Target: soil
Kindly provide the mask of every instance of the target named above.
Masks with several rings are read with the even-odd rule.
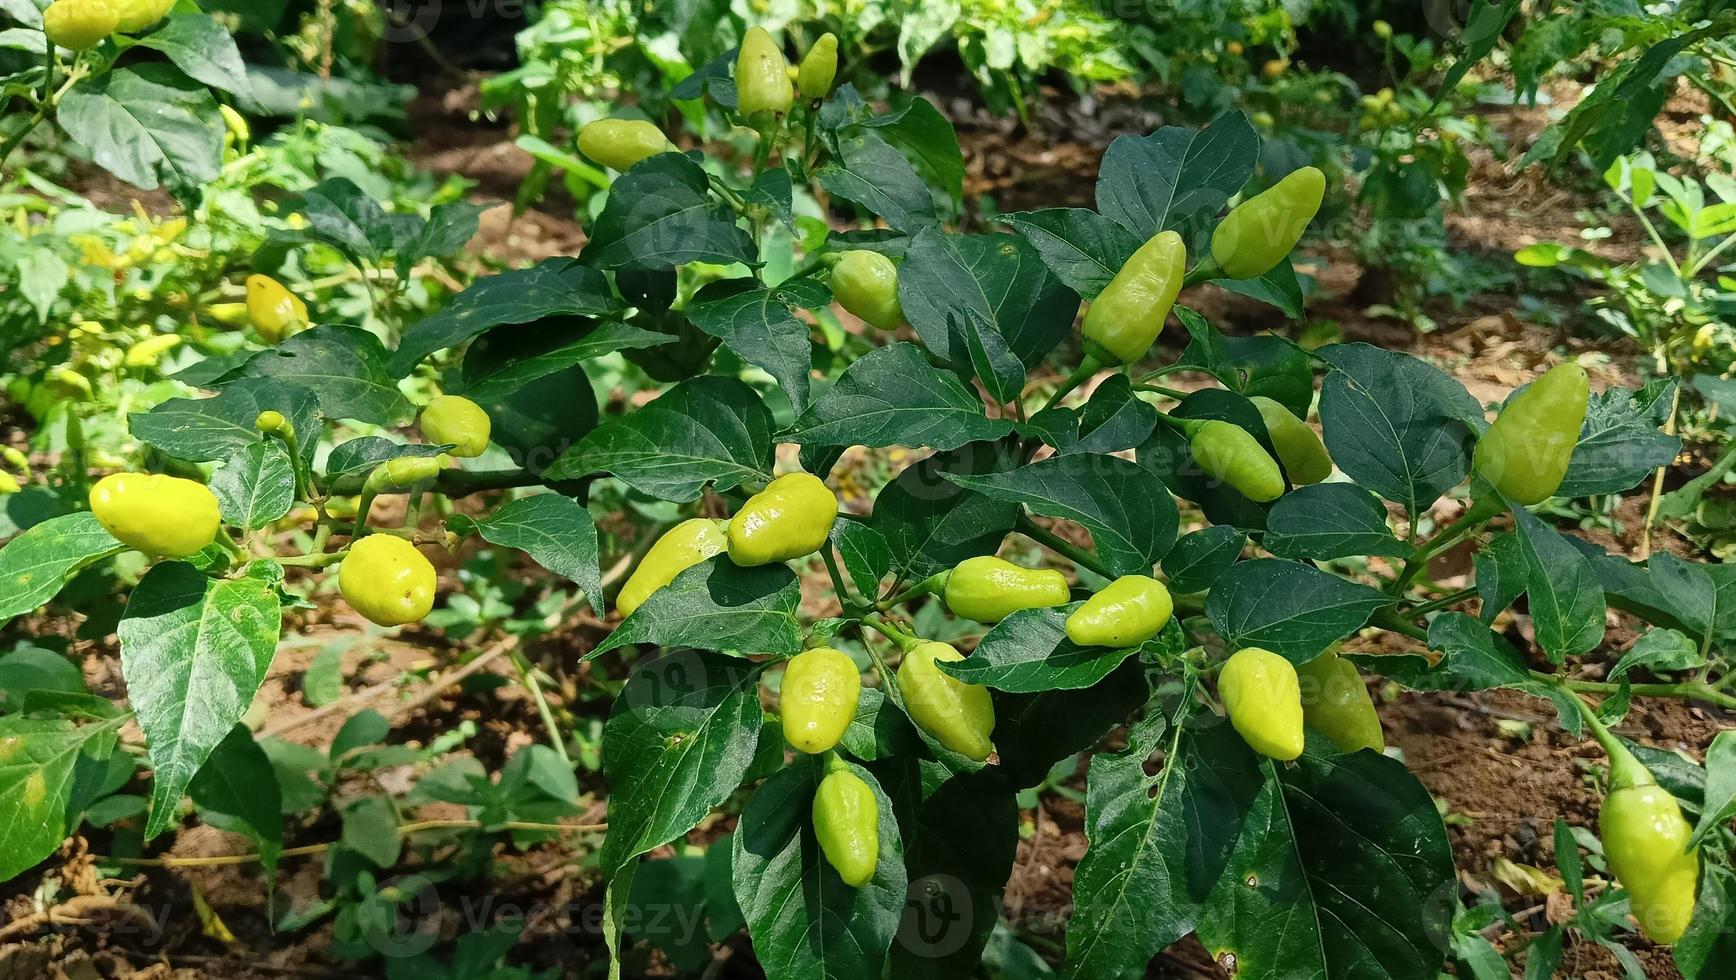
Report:
[[[273,929],[267,910],[305,909],[328,892],[320,856],[286,857],[274,889],[252,865],[170,870],[147,867],[123,881],[96,881],[88,855],[115,843],[101,832],[71,840],[59,859],[9,884],[0,931],[0,980],[31,977],[221,980],[372,975],[333,965],[330,923],[303,930]],[[1491,930],[1500,948],[1518,947],[1562,914],[1562,898],[1514,889],[1514,863],[1554,876],[1552,820],[1592,826],[1599,797],[1589,771],[1599,760],[1591,745],[1563,733],[1546,703],[1508,692],[1446,696],[1391,691],[1375,684],[1386,738],[1443,806],[1467,899],[1496,894],[1525,931]],[[474,678],[400,711],[434,677],[481,653],[469,640],[418,628],[388,638],[333,602],[294,621],[258,701],[261,728],[323,750],[348,715],[367,706],[398,719],[393,740],[419,745],[468,723],[477,729],[464,748],[491,770],[544,729],[508,658],[500,657]],[[1428,334],[1372,311],[1347,235],[1317,252],[1318,294],[1309,305],[1312,319],[1337,321],[1345,337],[1410,351],[1441,365],[1487,403],[1524,381],[1565,350],[1591,365],[1595,386],[1636,383],[1633,349],[1521,321],[1512,292],[1479,295],[1459,309],[1437,300],[1426,310],[1440,328]],[[1036,133],[1019,130],[960,100],[937,100],[958,122],[967,162],[966,200],[989,196],[1001,211],[1062,204],[1088,205],[1096,161],[1115,134],[1147,131],[1162,120],[1127,99],[1078,112],[1043,109]],[[494,265],[574,253],[585,239],[572,202],[558,188],[516,218],[509,205],[531,161],[498,126],[474,122],[475,91],[460,88],[414,106],[411,157],[418,165],[475,180],[478,198],[497,201],[471,249]],[[459,910],[518,908],[533,911],[513,960],[573,977],[593,975],[605,952],[595,927],[602,894],[592,862],[595,835],[518,850],[497,847],[486,893],[441,885],[433,922],[446,937],[469,929]],[[1465,200],[1450,218],[1451,248],[1498,258],[1538,240],[1575,240],[1588,199],[1532,172],[1518,174],[1481,152]],[[1029,829],[1004,895],[1007,919],[1044,949],[1062,942],[1074,868],[1085,849],[1083,807],[1057,792],[1023,814]],[[586,612],[525,644],[524,657],[547,674],[556,717],[579,731],[595,730],[607,712],[620,667],[579,661],[605,630]],[[1731,719],[1673,702],[1639,700],[1619,731],[1643,743],[1697,754]],[[342,648],[345,711],[322,713],[303,697],[307,670],[322,649]],[[1188,300],[1236,332],[1273,327],[1266,309],[1205,287]],[[20,930],[16,925],[40,909],[32,896],[60,884],[96,904],[77,920]],[[1207,952],[1190,938],[1157,957],[1147,977],[1224,977]],[[249,851],[243,839],[206,826],[176,834],[167,854],[210,857]],[[1611,980],[1623,975],[1615,957],[1593,943],[1572,942],[1559,975]],[[119,697],[123,691],[111,643],[83,643],[92,690]],[[1591,532],[1600,545],[1633,553],[1643,502],[1636,494],[1616,511],[1617,530]],[[1614,614],[1606,649],[1585,659],[1597,677],[1634,638],[1633,624]],[[1537,113],[1515,108],[1490,115],[1490,122],[1518,144],[1541,125]],[[726,945],[711,978],[761,977],[739,942]],[[337,836],[330,814],[311,823],[291,822],[287,845],[316,845]],[[1649,977],[1678,977],[1667,951],[1631,941]],[[593,764],[583,780],[587,819],[601,819],[606,789]],[[1451,553],[1433,571],[1444,590],[1457,588],[1469,559]],[[1385,633],[1351,641],[1350,649],[1395,653],[1411,646]],[[1613,255],[1632,254],[1639,237],[1616,220],[1617,234],[1595,245]],[[46,620],[31,624],[39,635],[73,636],[78,622]],[[718,817],[693,833],[702,844],[727,830],[733,818]],[[856,450],[841,470],[873,470],[877,461]],[[1692,544],[1666,534],[1658,546],[1691,555]],[[456,561],[442,569],[442,588],[458,589]],[[1502,624],[1523,637],[1527,617],[1510,613]],[[668,975],[667,964],[653,956],[645,975]],[[389,770],[377,777],[388,786],[409,776]],[[1083,770],[1065,789],[1083,790]],[[845,503],[865,510],[866,495]],[[203,925],[195,901],[211,912]]]

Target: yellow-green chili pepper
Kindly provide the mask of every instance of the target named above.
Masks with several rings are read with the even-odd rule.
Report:
[[[1329,650],[1297,669],[1306,724],[1329,738],[1342,752],[1352,753],[1364,748],[1384,753],[1386,745],[1381,724],[1368,690],[1354,664],[1334,650]]]
[[[825,752],[836,745],[854,719],[862,688],[860,672],[849,656],[833,648],[817,647],[795,656],[786,667],[780,691],[780,716],[786,740],[799,751],[810,754]]]
[[[729,556],[739,566],[754,566],[801,557],[817,551],[825,542],[838,513],[837,499],[819,478],[802,471],[779,477],[744,503],[728,524]]]
[[[1027,568],[993,556],[981,556],[963,560],[949,573],[942,596],[953,614],[980,622],[995,622],[1020,609],[1049,607],[1065,604],[1069,599],[1069,589],[1065,576],[1057,570]]]
[[[1233,279],[1256,278],[1271,270],[1289,254],[1318,211],[1324,196],[1325,176],[1318,168],[1308,166],[1295,170],[1265,191],[1234,208],[1215,229],[1211,243],[1213,261],[1224,276]]]
[[[1299,485],[1316,484],[1328,478],[1333,471],[1333,464],[1319,437],[1311,427],[1275,400],[1262,396],[1251,396],[1250,400],[1260,413],[1268,434],[1291,481]]]
[[[1065,630],[1069,639],[1078,646],[1132,647],[1144,643],[1159,633],[1173,613],[1173,600],[1164,584],[1145,575],[1128,575],[1117,579],[1088,599],[1066,619]]]
[[[922,643],[905,653],[897,674],[898,684],[908,712],[917,725],[945,747],[976,761],[986,760],[993,751],[991,737],[995,722],[992,699],[987,688],[966,683],[942,671],[936,663],[964,660],[961,653],[946,643],[931,641]]]
[[[1250,647],[1237,652],[1224,663],[1218,682],[1220,696],[1233,726],[1251,748],[1264,755],[1282,761],[1296,759],[1301,753],[1305,743],[1304,720],[1297,672],[1288,660],[1262,648]]]
[[[1523,505],[1536,504],[1555,494],[1564,479],[1587,411],[1589,394],[1586,372],[1578,364],[1570,362],[1557,365],[1510,400],[1475,447],[1474,469],[1507,497]]]
[[[683,571],[727,550],[728,540],[721,522],[702,518],[694,518],[676,525],[660,537],[647,552],[638,567],[622,588],[615,601],[621,617],[630,616],[651,594],[667,585]]]
[[[1277,464],[1253,435],[1227,421],[1209,419],[1196,429],[1190,440],[1190,450],[1195,461],[1206,475],[1233,488],[1251,500],[1264,503],[1275,500],[1283,494],[1286,487],[1284,477]]]
[[[821,851],[846,885],[858,889],[872,878],[878,863],[879,841],[879,804],[873,789],[841,760],[834,757],[828,763],[828,771],[817,788],[812,810],[812,822]]]
[[[1087,342],[1102,350],[1116,363],[1131,363],[1144,356],[1159,334],[1181,288],[1186,272],[1186,250],[1182,238],[1175,231],[1163,231],[1152,237],[1129,258],[1088,308],[1082,324],[1082,335]]]

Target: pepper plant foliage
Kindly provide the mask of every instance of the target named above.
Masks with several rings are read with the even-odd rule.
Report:
[[[394,350],[359,328],[328,322],[197,372],[206,395],[167,402],[132,419],[134,433],[170,459],[220,464],[211,479],[227,529],[200,554],[155,564],[133,590],[117,629],[131,712],[86,694],[45,691],[0,724],[0,876],[13,876],[53,851],[90,800],[80,772],[113,753],[119,727],[137,717],[155,774],[147,834],[179,824],[183,795],[273,849],[283,842],[276,801],[227,798],[199,776],[221,762],[231,785],[276,785],[239,722],[271,664],[286,606],[300,606],[305,574],[333,574],[376,492],[462,494],[531,487],[490,511],[449,518],[442,532],[376,528],[430,546],[475,534],[579,583],[600,613],[604,591],[587,487],[605,477],[672,504],[752,496],[791,466],[781,446],[822,477],[850,446],[932,449],[886,484],[866,513],[841,513],[820,551],[841,614],[813,622],[798,572],[781,560],[747,567],[714,553],[648,596],[586,655],[632,661],[604,735],[609,830],[602,853],[613,947],[642,862],[749,788],[729,849],[734,903],[772,979],[968,976],[989,940],[1018,842],[1018,796],[1075,754],[1095,750],[1088,769],[1086,837],[1066,939],[1068,977],[1135,975],[1163,947],[1191,933],[1240,976],[1434,978],[1448,955],[1460,955],[1459,896],[1447,835],[1432,797],[1400,761],[1367,748],[1347,754],[1316,732],[1293,762],[1259,756],[1222,717],[1216,672],[1235,650],[1259,646],[1300,667],[1370,626],[1403,635],[1414,653],[1352,659],[1413,690],[1514,688],[1553,701],[1568,729],[1601,733],[1627,709],[1630,668],[1700,678],[1736,632],[1736,571],[1659,556],[1638,565],[1566,536],[1471,475],[1485,408],[1451,377],[1417,358],[1356,343],[1307,352],[1276,336],[1229,337],[1184,305],[1176,316],[1189,341],[1174,364],[1135,363],[1073,407],[1032,373],[1047,359],[1069,368],[1084,357],[1073,324],[1138,246],[1164,230],[1180,233],[1199,278],[1214,226],[1254,175],[1260,140],[1242,115],[1115,140],[1102,160],[1095,206],[1002,215],[1008,230],[960,231],[962,158],[950,126],[925,100],[879,114],[847,88],[795,111],[775,161],[746,177],[695,152],[658,152],[617,177],[581,254],[486,278],[404,332]],[[1042,546],[1074,580],[1076,601],[1120,575],[1162,575],[1177,614],[1152,640],[1123,649],[1075,645],[1063,623],[1078,603],[1017,611],[989,629],[967,657],[932,667],[993,693],[993,754],[974,762],[921,726],[893,671],[935,576],[1021,536]],[[515,469],[445,469],[408,487],[368,478],[385,463],[447,450],[366,436],[341,443],[313,465],[327,423],[397,425],[414,413],[397,382],[418,371],[481,404]],[[1258,503],[1206,475],[1186,436],[1206,420],[1232,423],[1277,455],[1254,395],[1307,418],[1317,397],[1324,442],[1341,476]],[[869,681],[834,757],[791,753],[761,706],[788,658],[854,632],[872,656]],[[1624,492],[1674,457],[1678,441],[1658,431],[1663,386],[1593,395],[1560,495]],[[1730,753],[1714,778],[1670,756],[1658,774],[1697,818],[1708,862],[1695,921],[1677,947],[1684,973],[1697,977],[1736,909],[1729,862]],[[0,618],[34,610],[76,573],[125,549],[89,512],[42,521],[0,550]],[[880,332],[827,346],[808,322],[831,304],[830,255],[870,249],[896,259],[898,299],[915,339]],[[850,888],[823,854],[810,814],[827,772],[848,771],[872,790],[878,858],[871,877]],[[777,276],[759,245],[791,218],[795,182],[813,182],[878,227],[831,235]],[[1598,648],[1611,605],[1656,624],[1594,713],[1568,678],[1572,659]],[[350,251],[402,240],[402,225],[354,196],[321,195],[306,208],[305,238]],[[668,386],[647,404],[599,419],[584,362],[620,350]],[[252,530],[366,486],[358,521],[323,520],[310,555],[268,556]],[[1430,556],[1463,539],[1479,540],[1475,614],[1450,609],[1420,584]],[[1259,278],[1220,284],[1295,314],[1302,298],[1288,260]],[[1524,595],[1537,630],[1534,660],[1490,624]],[[1473,502],[1461,522],[1424,534],[1432,506],[1469,482]],[[692,83],[728,109],[734,102],[727,64]],[[1152,382],[1185,371],[1214,383],[1185,395]],[[734,273],[692,290],[697,263]],[[1718,696],[1701,681],[1682,681],[1676,694]]]

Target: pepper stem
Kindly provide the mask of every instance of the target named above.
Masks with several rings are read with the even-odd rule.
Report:
[[[1572,696],[1579,706],[1586,724],[1610,760],[1609,787],[1611,791],[1639,786],[1655,785],[1656,778],[1611,731],[1598,715],[1595,710],[1582,696],[1561,684],[1561,688]]]

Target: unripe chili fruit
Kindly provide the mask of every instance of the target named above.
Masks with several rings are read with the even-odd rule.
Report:
[[[225,326],[238,327],[246,326],[251,322],[247,304],[243,302],[212,303],[205,308],[205,313]]]
[[[89,500],[92,512],[109,533],[126,546],[155,557],[182,558],[195,554],[211,544],[221,527],[219,503],[207,487],[195,481],[157,474],[117,473],[102,478],[90,491]]]
[[[898,295],[898,272],[891,259],[879,253],[868,250],[850,250],[844,252],[832,270],[830,284],[834,297],[844,309],[880,329],[891,329],[904,323],[904,315]]]
[[[1112,356],[1119,364],[1131,363],[1144,356],[1160,332],[1181,288],[1186,272],[1186,250],[1182,238],[1175,231],[1164,231],[1150,238],[1123,265],[1086,311],[1082,326],[1083,337]]]
[[[941,670],[936,663],[963,660],[963,655],[948,644],[930,640],[905,653],[897,674],[898,683],[907,711],[916,724],[943,746],[976,761],[986,760],[993,751],[991,737],[995,722],[992,698],[986,688],[964,682]]]
[[[616,605],[621,617],[629,616],[653,593],[667,585],[683,571],[727,550],[728,538],[720,522],[702,518],[694,518],[678,524],[665,533],[653,544],[617,596]]]
[[[1531,505],[1553,496],[1564,479],[1586,414],[1589,394],[1586,372],[1573,361],[1556,366],[1509,400],[1487,432],[1478,440],[1473,461],[1477,472],[1503,494],[1519,504]]]
[[[175,0],[111,0],[118,16],[118,20],[116,30],[121,33],[136,33],[152,26],[165,17],[174,6]]]
[[[852,888],[861,887],[872,878],[878,863],[879,839],[879,804],[873,789],[844,763],[835,759],[817,788],[812,810],[813,827],[822,852],[843,881]]]
[[[848,655],[832,648],[818,647],[794,656],[786,667],[780,691],[780,716],[786,740],[799,751],[810,754],[825,752],[837,744],[854,718],[861,693],[860,671]]]
[[[1207,420],[1190,438],[1190,450],[1195,461],[1206,475],[1231,487],[1255,502],[1270,502],[1281,496],[1286,488],[1283,475],[1278,466],[1254,436],[1237,426],[1223,420]]]
[[[659,127],[646,120],[600,119],[587,124],[580,131],[578,141],[579,150],[589,159],[615,170],[625,172],[648,157],[673,150],[673,146]]]
[[[1065,576],[1057,570],[1027,568],[994,556],[981,556],[963,560],[948,575],[942,598],[955,615],[980,622],[995,622],[1021,609],[1058,606],[1070,601],[1069,589]]]
[[[340,593],[355,611],[375,624],[390,627],[419,621],[431,610],[437,577],[432,564],[408,540],[387,534],[372,534],[354,542],[339,568]]]
[[[1249,400],[1258,410],[1285,472],[1293,483],[1300,485],[1316,484],[1328,478],[1333,470],[1333,464],[1319,437],[1312,428],[1277,401],[1263,396],[1251,396]]]
[[[244,143],[250,139],[251,132],[249,123],[241,113],[228,104],[220,104],[219,112],[225,124],[226,132],[234,141]]]
[[[479,406],[465,397],[443,394],[431,400],[419,416],[419,426],[424,436],[432,443],[454,445],[451,454],[460,457],[479,457],[487,448],[491,431],[490,416]]]
[[[1352,753],[1364,748],[1385,752],[1384,734],[1370,694],[1354,664],[1334,650],[1329,650],[1297,669],[1301,692],[1305,723],[1329,738],[1341,752]]]
[[[1686,848],[1693,833],[1673,795],[1657,785],[1652,773],[1618,745],[1612,752],[1611,789],[1600,810],[1599,829],[1609,867],[1629,894],[1631,912],[1651,941],[1671,945],[1684,934],[1694,911],[1699,873],[1698,851]]]
[[[1164,584],[1145,575],[1128,575],[1117,579],[1088,599],[1066,619],[1065,628],[1068,639],[1078,646],[1130,647],[1141,644],[1157,635],[1173,615],[1173,600]]]
[[[836,497],[819,478],[804,472],[795,472],[774,479],[764,490],[750,498],[731,519],[728,526],[729,553],[732,561],[741,566],[754,566],[801,557],[817,551],[825,542],[839,511]]]
[[[801,61],[797,76],[797,87],[803,98],[811,100],[824,99],[830,92],[835,79],[838,61],[837,54],[837,36],[828,31],[816,41]]]
[[[262,433],[278,432],[289,428],[287,420],[283,414],[275,410],[266,410],[257,414],[255,422],[255,428]]]
[[[0,471],[0,495],[14,494],[20,492],[21,487],[18,481],[12,474]]]
[[[150,337],[142,340],[128,349],[124,359],[125,366],[139,368],[155,366],[163,356],[182,342],[182,337],[174,334],[163,334]]]
[[[1234,279],[1256,278],[1271,270],[1289,254],[1318,211],[1324,196],[1325,176],[1318,168],[1307,166],[1293,171],[1270,188],[1233,209],[1214,230],[1211,243],[1213,260],[1224,276]]]
[[[757,26],[748,29],[739,49],[735,70],[738,104],[737,108],[741,115],[757,125],[769,116],[781,116],[788,112],[794,101],[794,89],[789,74],[789,66],[782,49],[765,29]]]
[[[1225,662],[1218,679],[1219,694],[1232,724],[1247,744],[1257,752],[1280,761],[1293,760],[1301,754],[1305,740],[1303,711],[1296,669],[1282,656],[1260,648],[1250,647],[1237,652]]]
[[[303,301],[274,279],[261,274],[253,274],[246,279],[248,313],[253,326],[267,343],[275,343],[308,324],[308,310]]]
[[[403,456],[387,460],[370,471],[365,483],[365,489],[377,493],[411,489],[418,485],[434,479],[444,466],[439,457]]]
[[[74,51],[84,51],[96,46],[115,31],[119,23],[119,16],[110,0],[54,0],[42,13],[43,30],[49,40],[59,47]]]

